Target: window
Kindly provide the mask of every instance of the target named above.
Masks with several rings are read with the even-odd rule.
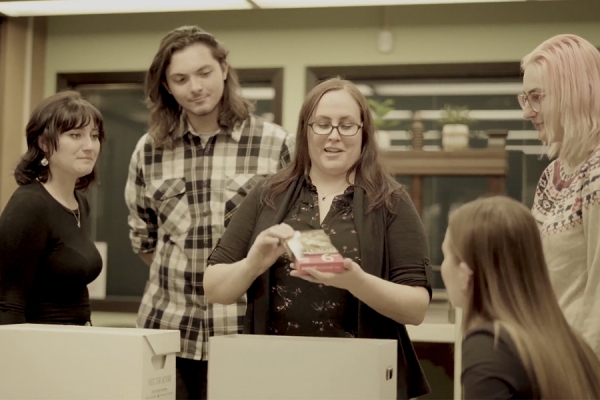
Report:
[[[537,182],[542,172],[549,163],[549,159],[541,157],[543,149],[530,122],[523,119],[516,95],[522,91],[519,63],[475,64],[337,67],[313,67],[308,69],[307,84],[308,88],[325,78],[338,75],[353,81],[371,103],[373,112],[380,117],[378,132],[382,143],[388,145],[390,149],[410,151],[412,135],[410,131],[415,113],[419,112],[424,128],[424,150],[435,152],[442,151],[442,126],[439,121],[445,106],[468,109],[468,116],[475,121],[470,127],[469,148],[475,149],[488,147],[487,130],[496,129],[507,130],[508,170],[505,183],[505,193],[531,207]],[[441,246],[447,225],[448,213],[454,208],[489,192],[490,182],[483,176],[424,176],[419,185],[418,191],[423,193],[417,204],[429,238],[431,259],[435,274],[434,288],[443,289],[443,283],[438,273],[442,260]],[[407,176],[397,176],[397,180],[410,188],[414,180]]]
[[[59,90],[70,88],[78,91],[100,110],[104,118],[107,140],[98,161],[100,185],[95,186],[86,193],[92,209],[92,236],[94,240],[107,243],[107,299],[119,296],[141,298],[148,275],[148,267],[132,252],[128,235],[129,231],[127,224],[128,211],[124,201],[124,191],[130,159],[135,146],[142,135],[147,131],[149,112],[144,103],[143,72],[58,74],[57,85]],[[277,123],[281,123],[282,75],[282,69],[237,69],[244,96],[255,103],[255,113]],[[117,302],[107,301],[101,308],[122,311],[124,307],[136,307],[139,303]],[[100,310],[97,303],[95,310]]]

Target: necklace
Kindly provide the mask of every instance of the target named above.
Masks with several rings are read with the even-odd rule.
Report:
[[[76,219],[77,221],[77,225],[79,229],[80,227],[80,216],[79,209],[78,209],[74,211],[70,209],[68,209],[73,215]]]
[[[41,182],[40,183],[53,198],[57,201],[60,206],[71,213],[75,218],[76,219],[78,228],[80,228],[81,224],[79,208],[78,208],[74,211],[70,208],[66,206],[60,201],[59,202],[58,197],[51,193],[51,191],[46,184],[45,184]],[[38,181],[39,183],[39,178]]]
[[[321,200],[324,201],[325,201],[326,197],[333,194],[340,192],[340,191],[345,189],[347,186],[347,184],[344,184],[346,185],[342,188],[335,191],[324,194],[321,196]]]

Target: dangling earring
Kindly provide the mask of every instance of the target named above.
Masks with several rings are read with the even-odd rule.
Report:
[[[49,164],[47,163],[49,163],[47,158],[45,157],[41,160],[40,164],[45,167]]]

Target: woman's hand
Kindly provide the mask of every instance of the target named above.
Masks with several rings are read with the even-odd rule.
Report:
[[[261,275],[273,265],[279,257],[285,253],[285,249],[280,242],[294,236],[294,230],[288,225],[283,223],[271,227],[261,232],[257,237],[250,249],[246,258],[246,263],[249,268],[256,272],[257,276]]]
[[[313,283],[321,284],[347,290],[351,292],[356,285],[359,285],[364,272],[360,266],[350,259],[346,258],[344,261],[344,265],[345,271],[340,273],[322,272],[318,271],[315,267],[303,269],[309,274],[301,274],[296,270],[296,266],[292,264],[290,266],[295,269],[289,275],[300,278]]]

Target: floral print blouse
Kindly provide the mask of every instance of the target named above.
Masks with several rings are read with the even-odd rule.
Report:
[[[346,290],[313,283],[291,276],[290,261],[287,256],[282,256],[271,269],[271,300],[269,318],[269,334],[299,336],[344,337],[357,337],[358,300]],[[317,189],[308,181],[300,196],[283,222],[298,230],[323,229],[329,236],[333,244],[344,258],[349,258],[360,264],[359,244],[354,224],[352,205],[354,186],[349,186],[343,194],[335,197],[331,207],[321,225],[320,221]]]

